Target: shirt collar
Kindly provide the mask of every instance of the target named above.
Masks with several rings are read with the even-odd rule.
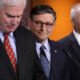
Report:
[[[36,42],[36,45],[39,50],[42,44],[43,46],[44,44],[45,49],[49,51],[50,50],[50,46],[48,40],[48,39],[43,42],[45,43],[42,43]]]
[[[13,37],[13,32],[12,31],[9,35],[12,39],[14,36]]]
[[[2,42],[4,41],[4,37],[3,32],[0,32],[0,38]],[[13,32],[12,31],[9,35],[11,39],[12,38],[15,36],[13,36]]]
[[[73,32],[73,33],[79,45],[80,45],[80,34],[75,31],[74,29]]]

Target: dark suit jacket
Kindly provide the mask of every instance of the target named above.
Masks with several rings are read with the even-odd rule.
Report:
[[[71,76],[72,80],[80,80],[80,47],[73,33],[70,34],[70,35],[66,37],[59,41],[60,43],[64,45],[64,46],[67,51],[68,55],[70,58],[71,59],[70,64],[72,76],[72,78]]]
[[[1,41],[0,39],[0,80],[38,80],[38,76],[37,79],[35,74],[34,74],[36,71],[39,72],[39,70],[36,64],[36,61],[34,64],[34,60],[37,60],[35,59],[34,50],[34,39],[31,32],[24,28],[23,27],[19,27],[14,33],[14,34],[16,41],[16,47],[17,51],[16,49],[17,53],[17,74],[15,73],[8,57],[6,51],[2,42]],[[43,80],[46,78],[41,77],[43,78],[39,80]],[[36,70],[35,68],[34,66],[36,66]]]
[[[54,42],[50,40],[49,41],[51,49],[51,68],[49,80],[70,80],[70,77],[69,66],[68,62],[67,57],[64,52],[62,46],[61,46],[56,42]],[[41,63],[39,61],[40,66],[42,69],[43,70]],[[38,57],[38,55],[36,56]],[[38,59],[39,59],[40,58],[38,58]]]

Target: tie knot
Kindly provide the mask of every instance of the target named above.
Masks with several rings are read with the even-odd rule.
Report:
[[[5,33],[4,34],[4,45],[10,45],[9,38],[8,39],[9,34]]]
[[[7,39],[9,35],[9,33],[4,33],[4,39]]]
[[[42,44],[40,48],[45,49],[47,48],[43,45]]]
[[[8,33],[4,33],[4,37],[5,35],[6,37],[10,34]]]

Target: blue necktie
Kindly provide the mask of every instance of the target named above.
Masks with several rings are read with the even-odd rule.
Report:
[[[45,47],[42,45],[40,48],[40,58],[42,65],[43,68],[46,76],[49,78],[50,68],[50,64],[46,56],[44,49]]]

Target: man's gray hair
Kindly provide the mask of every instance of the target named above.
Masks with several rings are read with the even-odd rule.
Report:
[[[71,15],[70,13],[71,17],[72,20],[75,19],[77,11],[78,12],[80,12],[80,3],[76,3],[78,4],[73,5],[71,9]]]
[[[0,0],[0,7],[2,7],[6,5],[11,6],[22,5],[25,9],[27,1],[27,0]]]

